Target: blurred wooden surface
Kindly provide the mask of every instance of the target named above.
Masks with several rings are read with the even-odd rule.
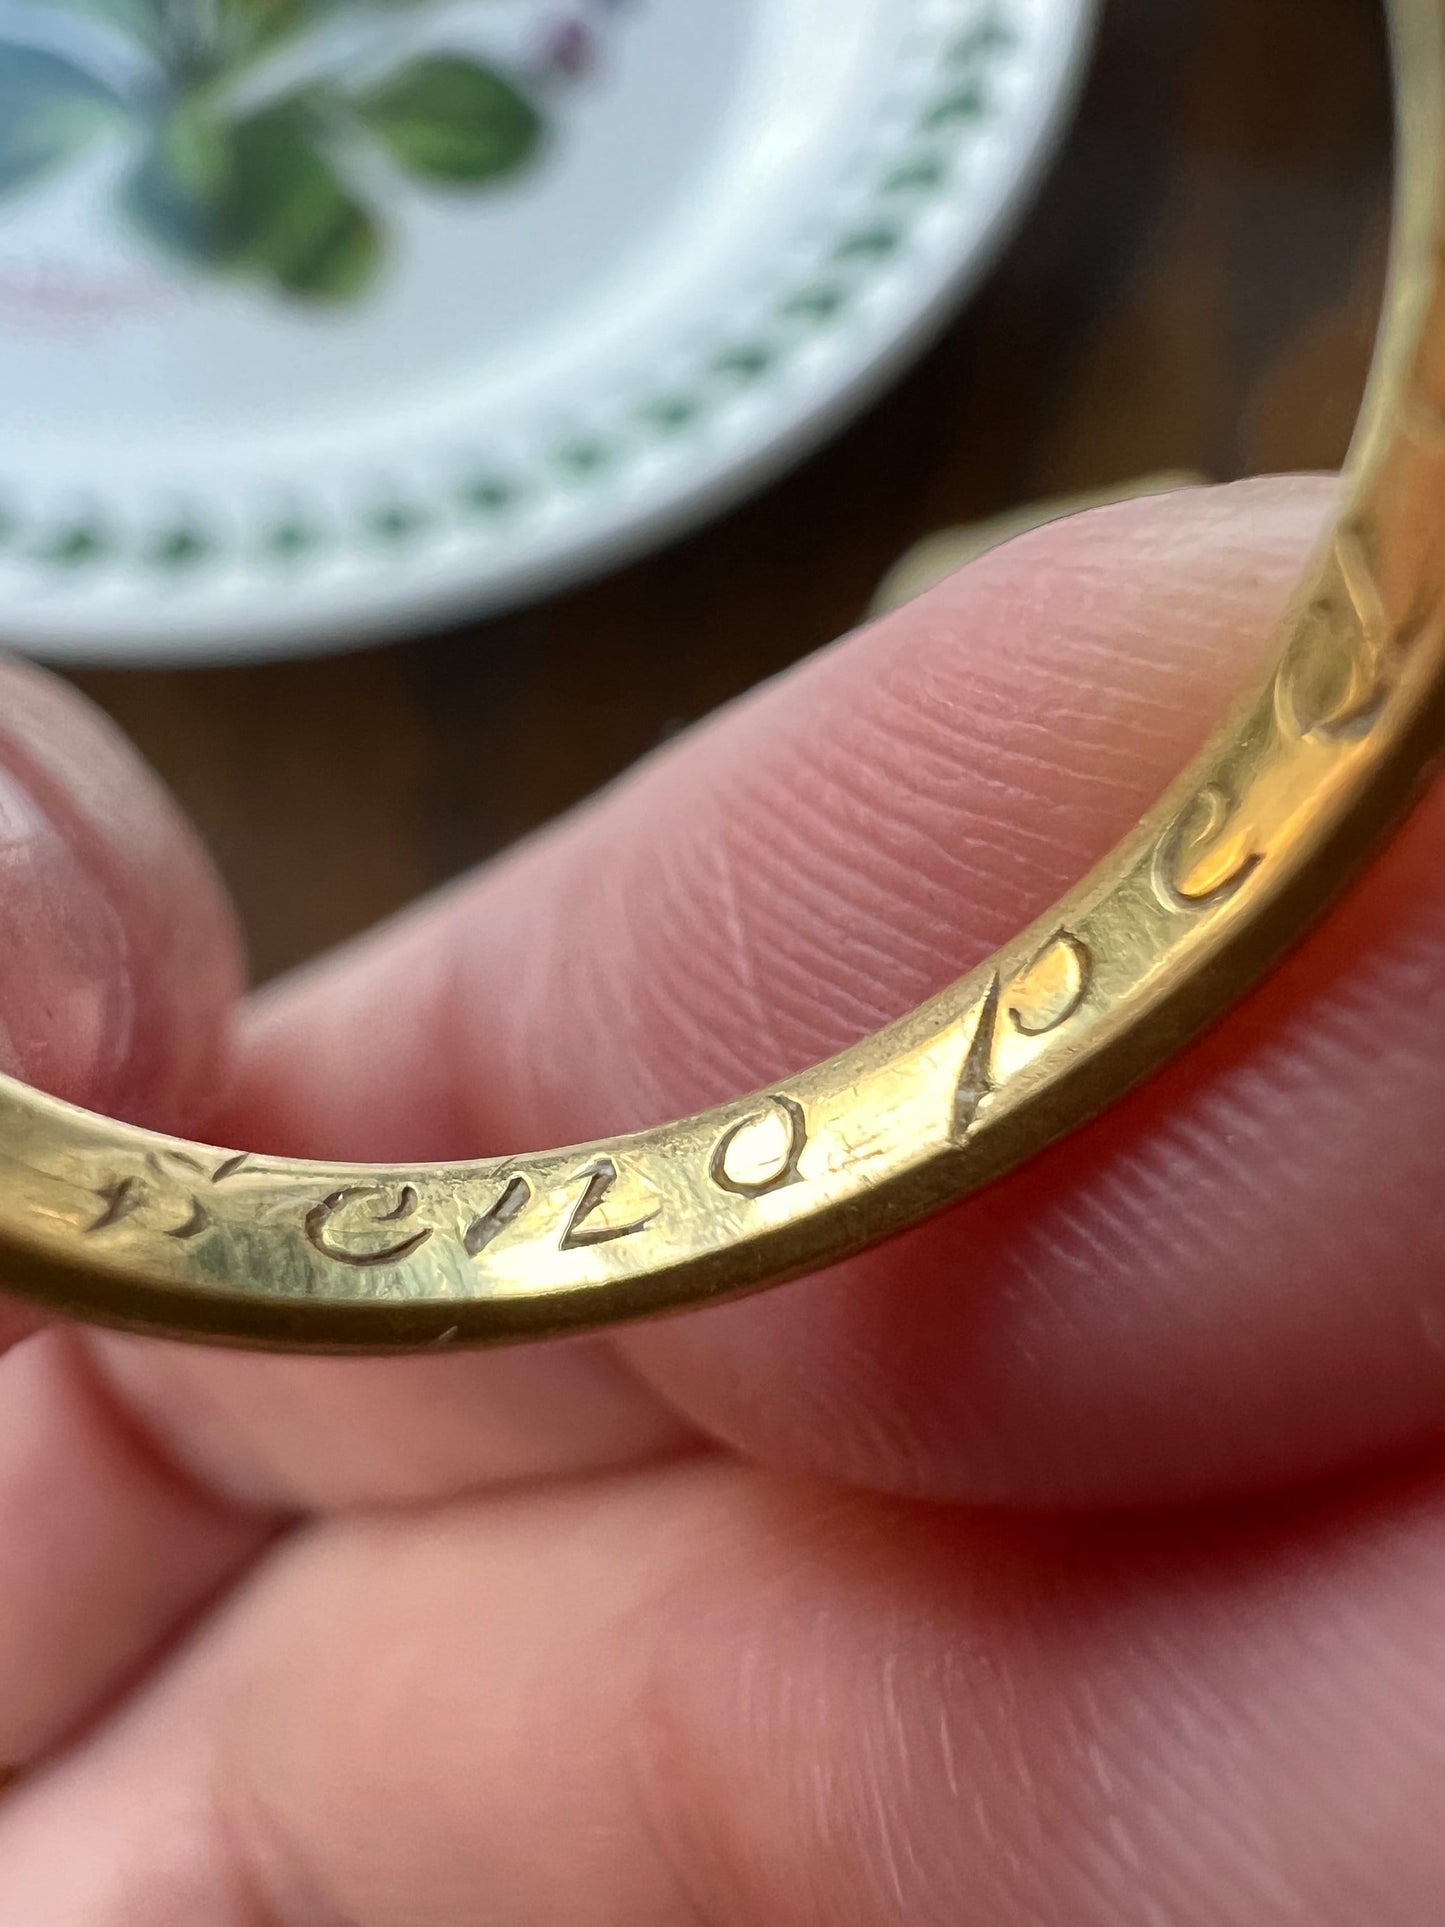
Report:
[[[597,787],[675,729],[853,625],[889,566],[919,536],[1048,494],[1119,482],[1153,469],[1195,468],[1221,479],[1262,471],[1335,465],[1347,444],[1373,331],[1388,219],[1390,134],[1383,33],[1376,0],[1107,0],[1097,62],[1078,124],[1042,199],[985,292],[894,394],[800,471],[709,530],[608,580],[537,608],[423,641],[325,661],[197,671],[92,673],[77,679],[137,740],[208,834],[240,904],[260,978],[305,958],[505,844]]]

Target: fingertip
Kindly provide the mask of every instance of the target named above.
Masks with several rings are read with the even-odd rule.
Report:
[[[104,716],[59,680],[8,660],[0,664],[0,1033],[0,1068],[58,1097],[133,1120],[181,1129],[201,1112],[220,1075],[227,1016],[241,985],[240,949],[235,924],[221,884],[197,837],[163,787]]]

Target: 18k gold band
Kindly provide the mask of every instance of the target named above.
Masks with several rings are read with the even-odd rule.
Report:
[[[537,1337],[691,1306],[793,1277],[869,1245],[975,1190],[1087,1118],[1160,1065],[1237,998],[1304,929],[1406,807],[1445,741],[1445,0],[1391,0],[1402,153],[1394,264],[1385,326],[1338,523],[1292,603],[1267,677],[1136,833],[1050,915],[942,995],[851,1051],[769,1090],[673,1125],[585,1147],[442,1168],[335,1168],[210,1149],[118,1125],[0,1078],[0,1284],[79,1317],[195,1338],[296,1348],[386,1350]]]

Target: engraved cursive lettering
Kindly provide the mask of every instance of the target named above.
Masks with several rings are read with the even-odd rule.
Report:
[[[1314,730],[1335,734],[1347,733],[1374,719],[1387,689],[1386,667],[1391,645],[1391,625],[1382,593],[1371,563],[1363,531],[1357,523],[1342,525],[1336,539],[1336,556],[1357,631],[1358,646],[1351,659],[1351,671],[1347,687],[1332,712],[1317,719]]]
[[[1393,680],[1392,660],[1398,644],[1370,555],[1369,538],[1365,527],[1354,522],[1340,528],[1332,548],[1336,585],[1324,591],[1309,611],[1308,626],[1301,630],[1276,682],[1276,716],[1283,733],[1302,739],[1333,740],[1364,735],[1377,719]]]
[[[620,1224],[597,1218],[620,1178],[614,1159],[602,1155],[575,1174],[575,1181],[583,1183],[584,1189],[566,1224],[560,1240],[560,1249],[565,1251],[599,1245],[636,1234],[653,1221],[662,1209],[659,1199],[646,1212]]]
[[[198,1200],[193,1200],[190,1214],[184,1222],[167,1231],[166,1236],[177,1241],[188,1241],[200,1236],[209,1229],[213,1221],[209,1212]]]
[[[1235,894],[1262,863],[1262,854],[1248,849],[1242,839],[1236,838],[1234,848],[1212,849],[1232,814],[1231,800],[1219,785],[1209,785],[1186,808],[1163,835],[1155,851],[1154,874],[1155,890],[1166,908],[1194,910],[1217,906]],[[1207,874],[1202,880],[1197,874],[1203,867]]]
[[[142,1195],[138,1181],[131,1176],[97,1189],[96,1195],[102,1200],[103,1210],[86,1228],[88,1233],[93,1234],[105,1231],[120,1223],[140,1206]]]
[[[473,1219],[464,1233],[464,1245],[469,1256],[476,1257],[524,1210],[532,1196],[532,1187],[525,1178],[516,1175],[508,1183],[500,1195],[487,1211]]]
[[[953,1112],[953,1136],[960,1141],[966,1137],[976,1122],[983,1103],[996,1088],[992,1067],[1001,1001],[1001,980],[995,972],[981,1007],[955,1096]]]
[[[195,1177],[206,1175],[205,1167],[198,1158],[183,1150],[173,1147],[168,1147],[163,1151],[152,1150],[147,1152],[144,1160],[149,1169],[163,1182],[188,1183]]]
[[[1077,1013],[1088,995],[1093,975],[1092,953],[1079,938],[1063,930],[1037,956],[1011,988],[1008,1014],[1015,1028],[1024,1036],[1041,1037],[1059,1028]]]
[[[799,1180],[798,1164],[808,1140],[807,1119],[801,1105],[791,1097],[776,1094],[767,1100],[769,1108],[736,1121],[724,1134],[715,1147],[708,1167],[713,1181],[723,1189],[748,1198],[759,1198]]]
[[[90,1233],[104,1232],[141,1213],[146,1231],[180,1242],[195,1240],[213,1227],[217,1220],[196,1190],[200,1179],[216,1185],[240,1171],[250,1154],[232,1155],[212,1171],[198,1156],[178,1146],[167,1146],[145,1152],[142,1172],[116,1179],[96,1192],[104,1207],[99,1216],[84,1229]]]
[[[378,1198],[378,1187],[366,1185],[345,1187],[332,1193],[308,1213],[305,1219],[305,1234],[316,1250],[337,1262],[358,1268],[369,1268],[400,1263],[424,1245],[432,1236],[431,1227],[425,1227],[408,1237],[374,1250],[360,1249],[339,1242],[333,1226],[337,1217],[359,1201]],[[403,1187],[399,1201],[394,1208],[383,1212],[372,1212],[367,1220],[371,1226],[396,1224],[415,1214],[418,1204],[417,1192],[410,1185]]]
[[[210,1213],[189,1188],[190,1176],[202,1174],[204,1167],[185,1153],[168,1150],[164,1153],[149,1152],[144,1161],[150,1176],[127,1176],[97,1190],[105,1209],[85,1229],[90,1233],[104,1232],[144,1211],[149,1222],[147,1227],[170,1239],[185,1242],[200,1236],[214,1223]]]

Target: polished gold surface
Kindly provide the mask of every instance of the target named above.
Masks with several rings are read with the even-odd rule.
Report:
[[[86,1318],[211,1340],[324,1349],[401,1349],[539,1336],[682,1308],[779,1281],[856,1251],[964,1196],[1068,1131],[1156,1068],[1237,998],[1306,927],[1409,804],[1445,740],[1445,0],[1392,0],[1402,145],[1400,208],[1387,323],[1338,522],[1287,613],[1269,674],[1140,828],[1061,905],[982,967],[899,1023],[816,1069],[700,1117],[606,1143],[452,1167],[338,1169],[196,1146],[120,1126],[0,1079],[0,1275],[9,1287]]]

